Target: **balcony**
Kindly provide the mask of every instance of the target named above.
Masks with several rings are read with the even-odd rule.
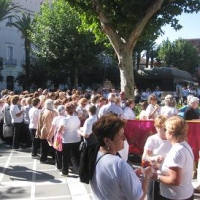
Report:
[[[16,66],[17,64],[17,59],[4,59],[4,65],[7,66]]]

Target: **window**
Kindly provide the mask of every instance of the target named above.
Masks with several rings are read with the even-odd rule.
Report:
[[[13,46],[7,46],[7,60],[13,60]]]

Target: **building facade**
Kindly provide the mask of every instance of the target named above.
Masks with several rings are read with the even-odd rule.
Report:
[[[0,72],[3,78],[3,80],[0,84],[0,90],[2,90],[6,88],[12,90],[16,91],[20,91],[22,89],[15,81],[15,79],[20,71],[22,71],[22,66],[25,62],[25,60],[24,39],[22,38],[22,34],[14,27],[9,27],[5,25],[9,21],[14,21],[15,19],[11,17],[4,20],[5,21],[0,21]],[[43,0],[13,0],[14,4],[19,6],[19,8],[15,9],[12,14],[15,15],[21,15],[21,13],[30,13],[31,16],[34,17],[35,13],[39,12],[41,4],[45,1]]]

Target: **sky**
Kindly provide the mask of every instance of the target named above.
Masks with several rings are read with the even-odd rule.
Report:
[[[184,27],[178,31],[176,31],[171,27],[167,25],[168,26],[163,27],[163,29],[165,32],[165,34],[159,37],[156,41],[157,44],[160,44],[162,41],[167,39],[167,38],[172,42],[175,40],[180,38],[185,39],[189,39],[200,38],[200,11],[199,13],[187,14],[183,14],[176,18],[180,21],[178,22]]]

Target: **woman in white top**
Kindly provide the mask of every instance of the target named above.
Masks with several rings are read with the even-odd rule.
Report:
[[[156,95],[152,94],[148,96],[148,101],[149,105],[147,107],[146,111],[148,119],[155,119],[160,113],[160,107],[157,103],[157,99]]]
[[[95,135],[100,146],[98,152],[93,153],[92,151],[89,155],[89,157],[96,157],[96,164],[92,167],[92,161],[89,165],[92,170],[94,168],[90,182],[91,190],[92,188],[93,199],[104,200],[123,200],[127,199],[142,200],[146,197],[146,191],[148,184],[147,178],[151,176],[151,167],[147,168],[146,174],[146,178],[140,181],[136,174],[129,164],[117,155],[117,152],[124,148],[124,139],[125,141],[124,130],[125,122],[115,115],[113,114],[109,114],[107,115],[103,115],[93,126],[93,132]]]
[[[127,120],[132,120],[136,119],[135,113],[134,113],[133,109],[135,105],[135,104],[134,100],[130,99],[129,98],[126,102],[126,107],[124,109],[124,118]]]
[[[30,109],[28,113],[30,121],[29,124],[29,129],[31,137],[32,143],[32,157],[37,157],[38,151],[40,147],[40,139],[35,137],[40,114],[40,110],[38,108],[40,105],[40,99],[38,98],[33,98],[31,102],[32,103],[32,107]]]
[[[57,110],[58,116],[54,117],[52,123],[52,124],[49,135],[48,135],[47,139],[50,144],[52,144],[52,140],[56,133],[58,133],[60,127],[63,123],[63,119],[64,120],[66,116],[65,111],[65,106],[63,105],[59,105],[56,110]],[[55,150],[55,154],[56,164],[57,169],[60,171],[62,170],[62,151],[59,151]]]
[[[78,117],[78,116],[73,115],[74,113],[75,108],[72,102],[66,104],[66,110],[67,116],[64,118],[60,128],[59,132],[63,132],[63,142],[62,140],[63,146],[63,162],[62,171],[61,175],[68,175],[70,159],[73,166],[73,171],[77,173],[78,172],[80,157],[80,153],[79,149],[81,138],[78,134],[77,131],[80,127],[80,120]]]
[[[176,107],[175,106],[176,102],[174,97],[171,95],[169,94],[165,96],[165,106],[162,106],[161,109],[160,114],[163,115],[168,116],[166,117],[171,117],[177,115],[178,115],[178,111]]]
[[[97,121],[97,117],[96,112],[97,109],[95,105],[90,105],[88,109],[89,116],[85,121],[83,127],[82,127],[78,130],[78,134],[84,138],[84,142],[85,142],[87,146],[91,145],[97,142],[95,137],[93,133],[92,135],[92,125]]]
[[[19,107],[20,100],[18,95],[14,95],[11,100],[10,112],[11,116],[11,121],[14,127],[13,145],[13,147],[15,150],[19,149],[22,142],[23,128],[23,112]]]
[[[188,126],[186,121],[182,118],[178,116],[174,116],[169,118],[165,122],[165,127],[166,131],[165,134],[167,139],[172,145],[171,149],[167,154],[161,167],[161,173],[154,174],[154,176],[160,183],[160,190],[162,199],[167,200],[194,200],[193,194],[194,190],[192,184],[192,174],[193,170],[194,158],[192,150],[188,143],[186,142],[187,138]]]
[[[156,164],[158,162],[159,165],[163,160],[165,156],[169,151],[171,147],[171,146],[170,142],[166,139],[164,127],[164,123],[167,119],[167,117],[162,115],[159,115],[154,121],[154,125],[156,129],[157,133],[148,137],[144,147],[144,151],[142,156],[142,160],[147,160],[151,162],[152,160],[152,164]],[[148,200],[161,199],[161,197],[159,193],[159,183],[154,181],[155,180],[150,180],[147,197]]]

